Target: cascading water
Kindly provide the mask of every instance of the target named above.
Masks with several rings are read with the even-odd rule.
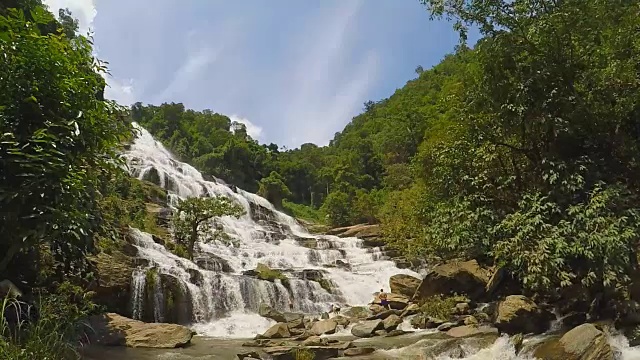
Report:
[[[294,311],[316,314],[327,310],[332,303],[355,305],[367,304],[376,290],[387,287],[389,276],[400,273],[418,276],[412,270],[397,268],[393,262],[385,259],[379,248],[366,249],[360,239],[311,235],[292,218],[278,211],[266,199],[239,189],[234,189],[217,179],[208,182],[193,166],[178,161],[144,129],[135,125],[141,132],[125,155],[131,175],[141,179],[152,179],[169,192],[169,205],[175,205],[178,199],[201,196],[227,196],[246,208],[246,214],[240,218],[224,217],[220,220],[226,233],[232,238],[231,242],[212,241],[198,244],[199,255],[192,261],[176,256],[146,233],[133,229],[132,237],[141,257],[150,263],[146,268],[133,273],[133,317],[142,317],[145,286],[145,272],[152,269],[158,273],[164,286],[173,286],[181,296],[171,295],[171,306],[188,312],[186,322],[191,322],[196,330],[205,335],[231,337],[249,337],[269,327],[270,321],[257,315],[258,308],[264,303],[280,310],[288,310],[291,301]],[[255,269],[259,263],[282,270],[288,278],[285,284],[278,280],[271,282],[257,279],[244,273]],[[158,300],[163,291],[159,280],[153,288]],[[154,302],[154,312],[161,312],[161,301]],[[154,313],[154,318],[158,320],[160,313]]]

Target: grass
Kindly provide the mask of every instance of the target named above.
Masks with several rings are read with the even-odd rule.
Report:
[[[442,320],[446,320],[450,318],[452,311],[458,303],[469,301],[465,298],[457,295],[449,297],[444,297],[441,295],[436,295],[426,299],[421,302],[420,307],[420,311],[426,315],[434,318]]]
[[[304,348],[300,348],[292,350],[294,357],[295,360],[313,360],[315,359],[315,355],[311,350]]]
[[[8,312],[27,305],[5,297],[0,305],[0,321],[0,359],[23,360],[60,360],[81,359],[80,355],[77,350],[81,336],[90,330],[87,324],[81,321],[96,308],[78,290],[78,288],[64,283],[57,294],[41,296],[32,310],[37,310],[38,318],[31,322],[23,318],[18,318],[16,323],[8,323],[5,317]]]
[[[319,210],[307,205],[294,203],[287,200],[283,200],[283,207],[286,213],[293,217],[309,221],[317,224],[324,225],[326,222],[324,218]]]
[[[278,279],[282,281],[286,281],[287,277],[281,272],[277,270],[272,269],[265,265],[260,262],[256,268],[256,270],[258,279],[270,281],[272,282]]]

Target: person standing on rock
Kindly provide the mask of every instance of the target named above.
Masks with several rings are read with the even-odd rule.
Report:
[[[387,295],[382,288],[380,291],[378,295],[378,298],[380,302],[381,306],[382,306],[385,308],[391,309],[390,308],[389,303],[387,299]]]
[[[294,305],[292,299],[289,299],[289,307],[290,311],[294,311],[293,310]]]

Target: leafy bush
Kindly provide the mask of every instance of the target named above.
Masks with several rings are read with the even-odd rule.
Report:
[[[436,295],[423,300],[422,300],[420,304],[420,311],[424,314],[431,317],[442,320],[447,320],[449,319],[456,304],[467,301],[469,300],[461,296],[457,296],[445,297],[441,295]]]
[[[81,358],[77,350],[83,335],[92,331],[84,320],[96,311],[96,307],[90,301],[90,294],[85,293],[82,289],[66,283],[60,286],[55,294],[43,294],[37,299],[33,313],[37,314],[37,319],[30,321],[24,318],[15,325],[6,323],[4,316],[0,316],[0,358],[15,360],[65,360]],[[11,302],[16,301],[6,298],[1,304],[0,315],[4,315],[7,311],[16,311]]]
[[[284,182],[283,177],[279,173],[272,171],[268,177],[264,177],[259,181],[259,185],[258,194],[266,199],[274,205],[277,209],[282,209],[283,203],[282,205],[283,199],[290,197],[292,194],[291,192]]]
[[[333,226],[345,226],[350,224],[351,216],[351,202],[348,194],[341,191],[334,191],[328,195],[321,209],[321,210],[325,215],[329,224]]]
[[[283,199],[283,208],[286,213],[295,218],[301,219],[312,222],[318,224],[324,224],[325,220],[320,211],[310,206],[302,204],[297,204]]]

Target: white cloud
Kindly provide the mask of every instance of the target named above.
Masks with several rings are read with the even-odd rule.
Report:
[[[185,92],[188,88],[190,83],[196,79],[199,74],[214,62],[221,51],[222,47],[217,48],[219,49],[214,50],[210,48],[204,48],[198,49],[188,54],[186,59],[182,65],[176,70],[170,83],[157,98],[155,102],[160,103],[160,102],[171,101],[174,96]]]
[[[286,89],[288,102],[283,111],[282,117],[286,127],[287,136],[285,140],[288,145],[296,146],[304,142],[313,142],[320,145],[326,145],[336,130],[340,130],[349,119],[360,110],[363,100],[374,83],[379,67],[379,57],[376,52],[370,51],[360,59],[350,59],[352,48],[350,42],[353,32],[358,30],[354,17],[361,8],[362,1],[341,2],[333,11],[320,17],[314,22],[310,22],[308,32],[302,33],[297,43],[295,58],[294,56],[288,83],[292,85]],[[345,59],[357,60],[352,69],[346,66]]]
[[[263,140],[262,138],[263,128],[253,123],[247,119],[239,116],[237,115],[231,115],[229,117],[231,121],[235,121],[244,124],[246,127],[248,135],[257,140]]]
[[[44,0],[44,2],[57,17],[59,9],[68,8],[74,17],[78,19],[79,23],[79,30],[80,34],[85,35],[92,29],[93,22],[97,14],[96,6],[94,0]]]
[[[112,77],[107,75],[106,77],[107,85],[105,89],[105,96],[107,99],[114,100],[119,104],[128,106],[132,104],[136,101],[133,83],[132,79],[125,81],[121,81]]]

